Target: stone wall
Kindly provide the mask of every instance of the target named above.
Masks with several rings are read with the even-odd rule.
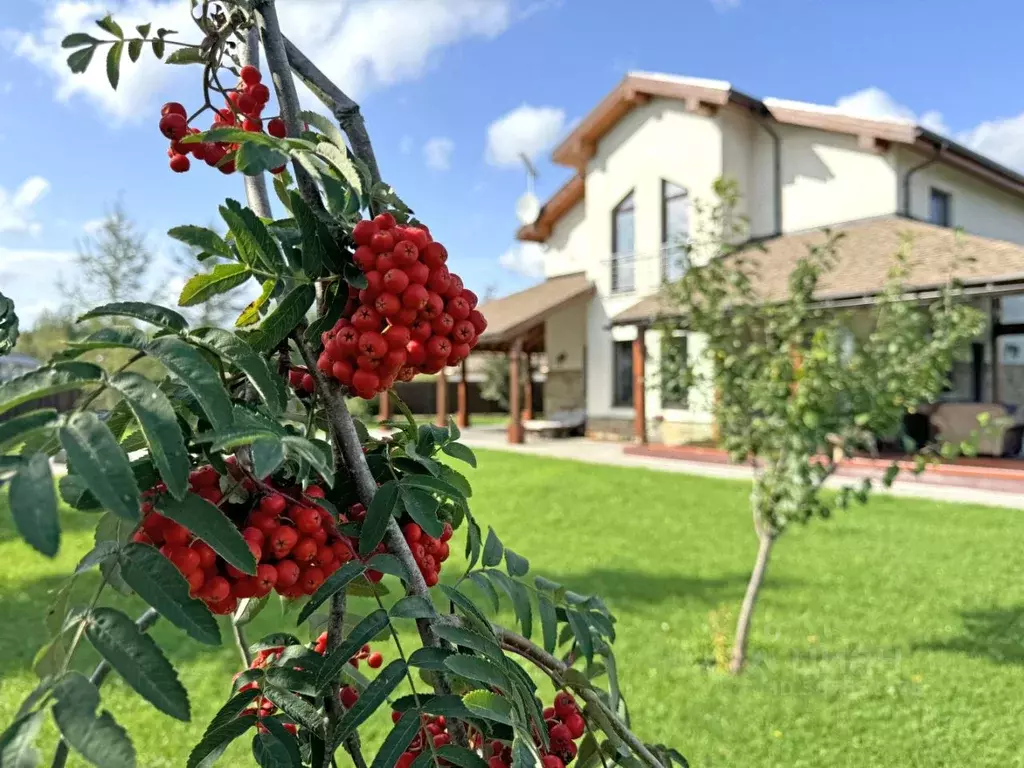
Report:
[[[584,377],[582,370],[548,370],[544,391],[544,414],[551,414],[561,411],[585,409]]]
[[[680,445],[690,443],[709,441],[713,439],[714,426],[710,423],[684,422],[669,421],[661,421],[660,428],[656,424],[649,434],[649,439],[653,442],[660,442],[666,445]]]
[[[614,441],[621,440],[631,441],[633,437],[633,417],[588,417],[586,432],[586,436],[593,439]]]

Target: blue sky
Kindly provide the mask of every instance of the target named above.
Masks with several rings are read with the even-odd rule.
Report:
[[[567,179],[569,171],[548,163],[549,148],[631,68],[721,79],[750,94],[841,105],[862,115],[915,118],[1015,167],[1024,168],[1024,91],[1018,52],[1024,9],[1010,0],[989,0],[970,6],[951,0],[894,3],[889,0],[553,0],[279,0],[289,36],[361,102],[384,175],[449,248],[455,268],[472,288],[508,293],[536,281],[536,255],[514,247],[514,202],[524,189],[524,175],[514,156],[524,150],[539,160],[538,194],[543,198]],[[166,142],[157,131],[160,104],[172,98],[192,105],[199,97],[196,68],[159,67],[148,53],[138,69],[126,63],[120,90],[111,93],[99,66],[80,78],[66,72],[57,43],[66,32],[86,29],[108,7],[126,26],[150,19],[195,38],[182,19],[188,0],[26,0],[5,10],[0,26],[0,289],[15,298],[28,325],[41,308],[56,305],[55,278],[61,271],[73,283],[67,262],[77,243],[119,197],[148,237],[164,276],[165,230],[180,223],[214,223],[217,202],[242,195],[240,177],[222,177],[203,167],[178,176],[167,169]]]

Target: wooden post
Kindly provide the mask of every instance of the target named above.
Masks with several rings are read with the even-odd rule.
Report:
[[[447,427],[448,415],[447,379],[444,367],[437,373],[436,388],[436,413],[435,424],[440,427]]]
[[[378,422],[384,430],[390,431],[390,427],[383,423],[391,419],[391,409],[390,390],[386,390],[380,393],[379,398],[379,405]]]
[[[460,378],[457,390],[457,405],[458,409],[457,424],[460,428],[470,427],[470,415],[468,385],[467,379],[468,373],[467,358],[462,361],[460,365]]]
[[[523,415],[523,420],[531,420],[534,418],[533,401],[532,359],[529,353],[523,354],[523,360],[525,364],[524,392]]]
[[[991,391],[992,395],[991,402],[1000,404],[1001,394],[999,341],[1001,318],[1001,300],[993,297],[990,301],[990,318],[989,318],[991,337],[990,359],[991,373]]]
[[[509,422],[507,430],[508,443],[517,444],[524,442],[524,433],[522,421],[522,413],[520,393],[520,376],[519,369],[522,350],[522,339],[517,337],[508,353],[509,381]]]
[[[645,327],[637,327],[637,335],[633,342],[632,350],[633,358],[633,389],[634,411],[634,438],[637,443],[644,444],[648,443],[646,417],[646,398],[645,375],[646,352],[645,341]]]

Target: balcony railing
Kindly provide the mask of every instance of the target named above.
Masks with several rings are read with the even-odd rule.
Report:
[[[612,293],[629,293],[636,290],[638,284],[645,288],[652,288],[664,282],[673,282],[682,278],[690,266],[689,249],[683,244],[663,246],[655,252],[636,252],[614,255],[605,261],[610,270]]]

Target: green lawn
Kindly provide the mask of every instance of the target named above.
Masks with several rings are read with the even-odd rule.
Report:
[[[498,531],[509,546],[531,557],[533,570],[582,591],[601,593],[619,617],[617,649],[621,676],[638,731],[645,739],[674,743],[696,766],[785,767],[1024,766],[1020,737],[1024,703],[1024,586],[1018,572],[1024,517],[1017,511],[878,497],[871,504],[788,533],[778,545],[755,621],[750,672],[737,680],[715,670],[716,632],[730,632],[755,548],[746,502],[748,486],[742,483],[579,464],[482,451],[474,477],[476,514]],[[88,545],[90,517],[71,518],[60,556],[53,563],[31,553],[12,536],[4,513],[0,539],[0,716],[5,724],[35,679],[26,669],[43,638],[40,607]],[[231,646],[211,651],[184,641],[177,629],[159,625],[154,634],[169,652],[192,696],[193,724],[173,722],[111,680],[103,701],[129,730],[140,752],[140,767],[180,766],[212,712],[219,706],[238,662]],[[221,764],[248,765],[247,744],[238,744]],[[270,609],[257,620],[257,632],[282,623]],[[384,725],[378,719],[366,730],[369,743],[379,739]]]

